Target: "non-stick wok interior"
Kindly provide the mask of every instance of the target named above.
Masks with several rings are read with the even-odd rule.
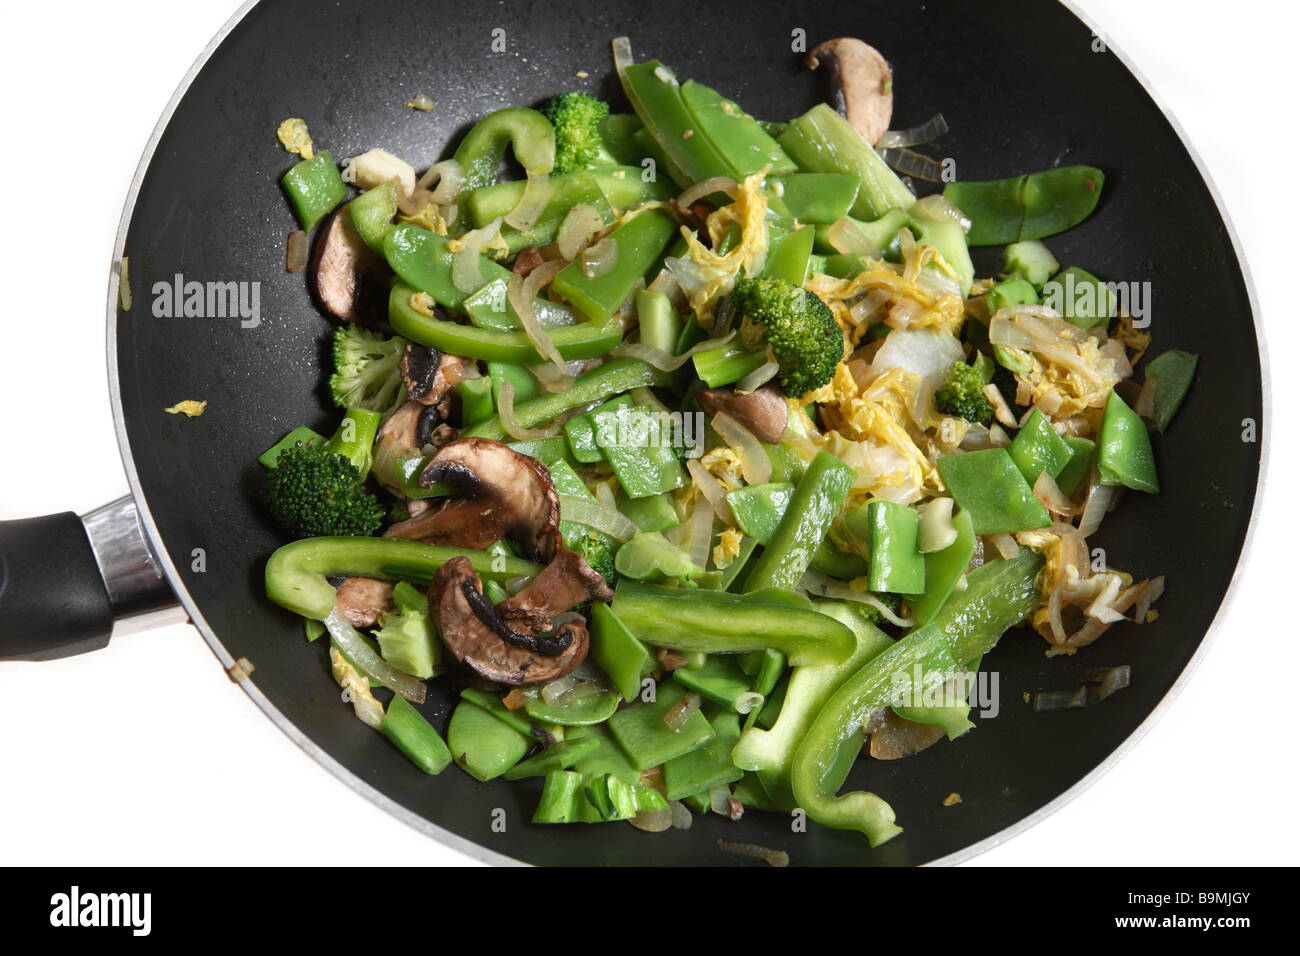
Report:
[[[206,631],[257,666],[253,681],[278,710],[358,778],[429,821],[510,857],[538,863],[733,863],[715,845],[718,837],[786,848],[795,863],[917,864],[947,855],[1008,827],[1062,793],[1099,763],[1139,725],[1174,682],[1209,626],[1233,572],[1251,511],[1260,446],[1242,441],[1242,419],[1261,416],[1260,370],[1247,293],[1220,215],[1178,137],[1113,54],[1094,52],[1089,30],[1063,8],[1046,3],[756,3],[444,4],[423,2],[282,0],[259,5],[238,24],[195,79],[158,144],[131,219],[127,245],[135,304],[117,323],[121,403],[139,489]],[[379,145],[423,168],[442,156],[452,136],[485,112],[571,88],[599,91],[626,109],[611,75],[610,38],[627,34],[639,59],[656,58],[721,91],[761,118],[789,119],[824,97],[826,77],[809,72],[792,48],[798,29],[810,45],[836,35],[858,35],[877,46],[895,65],[895,127],[913,125],[942,110],[952,130],[935,152],[955,159],[960,178],[989,178],[1074,162],[1098,164],[1108,175],[1103,205],[1086,224],[1049,242],[1057,257],[1111,279],[1151,281],[1153,351],[1176,346],[1202,355],[1197,382],[1173,427],[1156,445],[1164,493],[1128,496],[1097,539],[1114,567],[1170,580],[1157,624],[1120,626],[1073,658],[1045,659],[1045,642],[1027,630],[1010,633],[983,665],[1000,676],[1001,713],[960,740],[893,763],[860,762],[849,782],[890,799],[906,832],[874,852],[856,832],[792,831],[787,817],[753,812],[737,824],[706,816],[689,831],[650,835],[626,826],[529,826],[540,782],[480,784],[456,769],[428,778],[342,706],[326,665],[325,643],[305,644],[300,622],[265,600],[262,563],[283,540],[259,512],[256,455],[297,424],[329,431],[338,417],[324,390],[329,325],[312,304],[303,275],[284,272],[284,242],[295,223],[276,180],[293,161],[276,143],[275,128],[287,116],[304,117],[318,146],[340,159]],[[179,273],[189,280],[260,283],[261,325],[243,329],[238,318],[155,318],[153,286]],[[1133,686],[1091,709],[1034,714],[1021,694],[1070,687],[1084,668],[1132,664]],[[164,414],[163,408],[190,397],[209,402],[200,419]],[[436,680],[424,712],[442,727],[449,701]],[[996,273],[998,250],[979,250],[978,272]],[[403,107],[418,92],[436,101],[430,113]],[[496,807],[508,814],[504,834],[490,828]],[[1014,22],[1015,43],[993,31]],[[954,790],[963,796],[957,807],[940,804]],[[203,571],[194,571],[195,548],[204,549]]]

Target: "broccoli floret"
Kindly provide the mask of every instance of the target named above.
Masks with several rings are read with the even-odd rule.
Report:
[[[326,451],[321,444],[300,442],[281,452],[274,468],[268,472],[263,489],[263,499],[272,516],[287,531],[296,537],[312,537],[328,535],[372,535],[381,525],[385,513],[377,498],[363,489],[361,471],[342,455]]]
[[[777,384],[788,397],[799,398],[831,382],[844,351],[843,334],[830,308],[817,296],[787,281],[773,277],[741,278],[736,281],[732,296],[735,306],[743,314],[742,335],[747,344],[766,343],[780,367]]]
[[[609,104],[582,92],[567,92],[554,95],[541,111],[551,122],[555,131],[555,161],[553,174],[565,174],[592,168],[596,166],[617,164],[617,160],[609,151],[600,135],[599,124],[610,112]]]
[[[856,613],[859,618],[875,627],[891,625],[883,616],[879,609],[869,604],[858,602],[847,602],[851,609]],[[873,592],[874,596],[889,608],[894,614],[898,615],[901,605],[901,595],[890,592]]]
[[[334,370],[329,379],[330,391],[335,404],[341,407],[358,407],[376,411],[387,417],[406,397],[398,365],[407,341],[399,336],[389,337],[351,324],[338,326],[334,334],[332,349]]]
[[[980,372],[971,365],[958,361],[951,368],[948,382],[937,389],[934,394],[935,407],[940,413],[964,419],[969,422],[989,426],[994,416],[994,406],[982,392],[986,384]]]
[[[611,588],[616,584],[618,575],[615,567],[616,539],[608,535],[592,531],[583,535],[572,543],[572,550],[579,554],[590,567],[602,576]]]

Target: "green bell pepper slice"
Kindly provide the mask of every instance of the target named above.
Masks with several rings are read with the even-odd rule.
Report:
[[[1040,595],[1034,580],[1044,560],[1026,548],[1014,559],[992,561],[969,573],[967,590],[957,593],[934,620],[880,652],[840,684],[819,711],[796,750],[789,771],[794,799],[813,821],[832,828],[860,830],[874,847],[900,833],[890,806],[877,795],[863,791],[836,796],[844,778],[838,764],[845,746],[854,742],[867,720],[882,707],[900,702],[902,690],[915,695],[950,678],[964,662],[977,659],[993,647],[1007,629],[1022,621],[1037,605]],[[921,674],[920,687],[915,681],[915,673]]]
[[[299,426],[291,431],[257,458],[258,463],[269,469],[275,467],[279,457],[282,452],[298,444],[321,443],[326,441],[325,437],[309,427]]]
[[[453,157],[461,166],[465,175],[465,189],[473,190],[495,182],[507,146],[511,146],[515,157],[530,176],[548,174],[554,166],[555,148],[554,130],[545,116],[534,110],[521,107],[508,107],[489,114],[475,124],[460,143]]]
[[[393,221],[398,209],[398,181],[393,179],[365,191],[348,205],[348,210],[358,234],[366,245],[377,254],[383,255],[385,238],[395,227]]]
[[[412,341],[461,357],[523,365],[544,361],[523,331],[508,332],[462,324],[423,314],[410,303],[417,290],[402,282],[396,282],[391,290],[389,300],[389,321],[397,333]],[[622,328],[617,319],[599,322],[586,322],[550,330],[548,334],[564,360],[600,358],[617,346],[622,337]]]
[[[892,592],[910,595],[924,593],[926,580],[926,561],[917,546],[919,516],[915,508],[884,500],[871,500],[846,516],[846,523],[854,533],[868,542],[868,589],[877,592]]]
[[[281,183],[304,230],[309,231],[347,197],[347,189],[329,151],[320,151],[311,159],[298,162],[282,176]]]
[[[360,576],[427,584],[447,561],[459,556],[467,557],[481,578],[502,583],[514,577],[534,577],[542,570],[540,566],[518,558],[490,554],[484,551],[440,546],[423,542],[393,539],[336,536],[302,539],[282,546],[268,559],[265,571],[265,584],[268,597],[280,606],[308,618],[323,621],[334,607],[336,592],[328,577]]]
[[[684,652],[737,653],[773,648],[786,654],[792,665],[834,663],[851,654],[854,635],[843,625],[815,611],[808,599],[789,591],[769,589],[742,594],[700,589],[664,587],[623,578],[618,583],[612,608],[621,621],[643,642]]]
[[[654,661],[646,648],[607,605],[595,601],[591,607],[590,653],[593,660],[611,679],[624,701],[631,702],[639,695],[641,679],[653,669]]]
[[[1046,527],[1051,524],[1050,514],[1037,498],[1006,449],[995,448],[946,456],[938,459],[936,465],[945,486],[960,507],[971,514],[975,534],[1007,533]]]
[[[1098,465],[1102,484],[1121,485],[1151,494],[1160,492],[1152,447],[1145,423],[1113,391],[1108,398],[1103,414],[1098,441]]]

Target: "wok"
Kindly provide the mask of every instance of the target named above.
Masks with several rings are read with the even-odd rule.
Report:
[[[1063,6],[1039,2],[743,4],[653,3],[446,5],[393,0],[268,0],[242,10],[200,58],[160,121],[128,196],[113,259],[128,259],[133,308],[121,311],[116,273],[109,289],[108,345],[115,418],[133,496],[80,518],[71,513],[0,524],[0,659],[47,659],[104,645],[117,619],[179,600],[224,667],[246,656],[257,668],[241,685],[275,723],[346,783],[421,831],[485,860],[541,863],[712,864],[737,862],[716,847],[717,837],[786,848],[795,863],[901,865],[962,858],[1045,812],[1129,741],[1183,676],[1225,599],[1249,530],[1260,467],[1260,444],[1240,441],[1244,418],[1264,427],[1261,364],[1249,288],[1216,199],[1178,133],[1113,51],[1097,52],[1090,29]],[[783,815],[749,813],[737,824],[705,816],[689,831],[649,835],[627,827],[491,827],[493,808],[526,822],[536,801],[539,781],[478,783],[457,770],[426,778],[340,705],[322,644],[304,644],[299,622],[265,600],[263,561],[283,540],[258,508],[259,453],[297,424],[328,431],[337,417],[323,386],[330,326],[313,304],[302,276],[283,271],[285,234],[294,227],[277,179],[290,162],[272,133],[286,116],[305,117],[318,145],[340,158],[380,145],[423,168],[440,158],[474,119],[505,104],[535,104],[557,89],[586,88],[622,102],[610,70],[609,39],[626,33],[636,52],[717,88],[760,117],[787,118],[825,98],[825,77],[810,73],[791,43],[800,28],[810,45],[836,35],[861,36],[880,48],[895,68],[895,127],[914,125],[942,109],[952,129],[937,151],[956,160],[959,177],[979,180],[1080,161],[1103,167],[1108,177],[1102,205],[1088,222],[1050,242],[1058,257],[1112,279],[1152,282],[1154,352],[1176,346],[1203,356],[1196,382],[1176,422],[1156,447],[1164,493],[1128,496],[1097,541],[1134,576],[1170,575],[1158,622],[1140,628],[1123,624],[1073,658],[1046,660],[1038,636],[1014,630],[984,662],[1000,676],[1000,714],[960,740],[904,761],[859,763],[849,781],[890,799],[906,832],[873,852],[859,834],[810,828],[795,835]],[[154,317],[155,286],[180,274],[187,280],[259,283],[261,321]],[[1097,707],[1037,715],[1019,699],[1023,689],[1066,688],[1085,668],[1132,664],[1134,685]],[[987,25],[1012,22],[1029,42],[988,50]],[[209,401],[205,415],[191,420],[160,412],[182,395]],[[436,681],[423,711],[441,728],[450,705]],[[976,250],[977,274],[996,274],[998,250]],[[434,97],[436,110],[419,114],[402,105],[419,91]],[[56,608],[41,582],[64,581]],[[954,789],[964,796],[958,811],[940,804]]]

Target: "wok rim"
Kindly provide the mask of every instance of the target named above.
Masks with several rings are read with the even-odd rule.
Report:
[[[1141,70],[1070,0],[1058,0],[1063,7],[1105,41],[1108,48],[1143,89],[1170,126],[1189,155],[1224,224],[1249,302],[1260,368],[1261,412],[1264,420],[1250,516],[1240,550],[1224,594],[1192,657],[1141,723],[1095,767],[1041,807],[988,837],[925,864],[932,867],[962,864],[1018,836],[1066,806],[1127,756],[1163,717],[1195,673],[1219,633],[1240,589],[1259,524],[1259,515],[1265,493],[1273,423],[1270,366],[1256,289],[1238,232],[1207,166],[1175,115],[1148,82]],[[113,247],[107,294],[107,359],[111,406],[120,455],[142,530],[157,562],[192,624],[227,671],[236,663],[191,596],[162,539],[162,535],[148,507],[127,434],[119,373],[117,339],[119,276],[116,264],[121,260],[140,188],[153,160],[159,142],[194,79],[233,30],[261,0],[245,0],[197,56],[169,99],[143,150],[127,193]],[[238,685],[264,714],[300,748],[351,790],[422,834],[483,864],[525,866],[525,862],[495,851],[436,824],[400,804],[347,769],[286,717],[250,679],[243,679]]]

